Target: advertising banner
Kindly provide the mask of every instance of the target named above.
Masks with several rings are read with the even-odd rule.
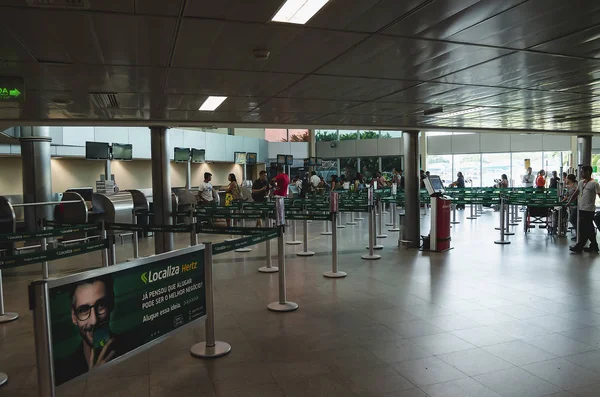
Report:
[[[205,292],[204,252],[201,245],[180,254],[165,257],[145,258],[139,261],[100,270],[87,272],[49,282],[49,301],[52,351],[55,373],[55,385],[59,385],[88,372],[157,339],[190,322],[206,315]]]

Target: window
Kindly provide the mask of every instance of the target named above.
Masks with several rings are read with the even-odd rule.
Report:
[[[356,130],[339,130],[339,140],[356,140],[358,136],[358,131]]]
[[[468,154],[466,155],[454,155],[453,160],[453,175],[455,175],[460,171],[464,175],[466,187],[481,187],[481,177],[480,173],[481,169],[481,154]]]
[[[336,130],[316,130],[315,133],[316,141],[337,141],[338,139],[338,131]]]
[[[267,141],[274,142],[287,142],[288,140],[288,133],[287,129],[265,129],[265,138]]]
[[[398,170],[402,170],[402,156],[385,156],[387,157],[382,157],[382,171],[391,173],[395,167]]]
[[[361,157],[361,173],[363,177],[367,178],[371,178],[375,176],[375,174],[379,169],[379,157]]]
[[[346,177],[346,179],[351,179],[356,175],[357,171],[358,163],[357,158],[341,158],[340,161],[340,173]]]
[[[310,138],[309,131],[308,129],[289,129],[288,131],[289,141],[292,142],[309,142]]]
[[[360,139],[378,139],[380,134],[380,131],[372,130],[361,130],[360,133]]]
[[[328,181],[331,179],[331,175],[335,175],[337,172],[337,159],[324,159],[320,167],[315,167],[315,170],[318,175],[324,178],[324,180]]]
[[[495,180],[500,179],[503,174],[505,173],[510,182],[511,174],[510,153],[496,153],[492,154],[482,154],[482,187],[490,187],[496,185]],[[517,181],[515,181],[515,185],[518,186]]]
[[[453,161],[453,155],[431,155],[427,157],[427,170],[433,175],[438,175],[446,186],[455,181],[456,179],[456,173],[453,173],[453,169],[452,165]]]
[[[401,138],[402,136],[402,131],[392,131],[382,130],[380,133],[380,138]]]
[[[554,152],[543,152],[543,159],[544,169],[551,178],[552,171],[560,172],[561,165],[563,167],[563,171],[566,171],[569,165],[570,156],[570,152],[566,151],[563,152],[559,151]]]

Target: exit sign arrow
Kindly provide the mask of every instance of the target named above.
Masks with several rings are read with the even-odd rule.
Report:
[[[0,101],[7,102],[25,102],[25,83],[24,78],[11,76],[9,77],[0,76]]]
[[[14,97],[16,98],[20,96],[21,92],[18,89],[14,88],[16,89],[11,89],[9,92],[9,96]]]

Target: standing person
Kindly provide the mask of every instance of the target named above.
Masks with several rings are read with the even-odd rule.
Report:
[[[386,182],[381,173],[382,172],[377,171],[373,180],[373,181],[377,182],[377,189],[381,189],[386,186]]]
[[[317,175],[315,171],[312,171],[311,173],[310,182],[313,188],[313,190],[317,190],[315,189],[320,186],[321,181],[320,177]]]
[[[241,199],[241,193],[239,185],[238,185],[236,176],[231,172],[228,176],[229,185],[226,190],[225,201],[225,206],[232,206],[233,201]]]
[[[457,180],[452,183],[451,186],[458,188],[464,189],[465,187],[465,180],[463,175],[462,172],[458,172],[457,175]],[[456,207],[457,210],[463,210],[465,209],[465,205],[463,204],[457,204]]]
[[[402,190],[404,189],[404,178],[402,174],[404,172],[400,169],[393,168],[392,173],[393,171],[393,176],[392,183],[396,183],[398,188]]]
[[[332,192],[333,191],[339,188],[339,181],[337,175],[332,175],[331,178],[331,182],[330,186]]]
[[[550,179],[550,183],[549,187],[552,189],[554,189],[558,188],[558,185],[560,180],[558,176],[557,171],[552,171],[552,178]]]
[[[259,179],[255,180],[252,186],[252,197],[255,202],[265,202],[269,192],[269,184],[267,179],[267,175],[266,171],[262,170],[259,174]],[[262,219],[257,219],[256,227],[262,227]]]
[[[211,183],[212,178],[212,174],[208,172],[204,172],[204,181],[199,184],[198,195],[198,203],[202,205],[209,205],[214,203],[213,191],[213,187]]]
[[[581,170],[582,179],[579,183],[578,188],[568,202],[572,201],[574,195],[578,193],[579,225],[579,232],[577,244],[569,248],[571,251],[579,253],[583,251],[598,253],[599,250],[596,238],[596,233],[593,222],[596,208],[595,203],[596,197],[600,197],[600,185],[592,177],[592,166],[583,166]],[[584,247],[589,239],[590,247]]]
[[[277,175],[273,178],[271,182],[275,187],[273,194],[275,196],[284,197],[288,197],[288,188],[290,181],[289,176],[286,174],[284,172],[283,166],[279,165],[277,168]]]
[[[509,186],[509,182],[506,174],[502,174],[501,179],[499,185],[500,188],[508,188]]]
[[[545,172],[543,169],[539,171],[539,172],[535,182],[537,188],[545,188],[546,183]]]
[[[522,178],[522,183],[525,188],[529,188],[533,187],[533,184],[535,180],[534,176],[532,174],[532,169],[530,166],[527,170],[527,172]]]
[[[576,192],[578,188],[578,185],[575,174],[568,174],[565,179],[565,184],[566,192],[565,197],[563,201],[567,201],[572,204],[573,202],[577,204]],[[573,227],[576,233],[577,227],[577,206],[569,206],[571,207],[566,207],[569,215],[569,220]],[[577,240],[576,235],[570,239],[574,241]],[[575,198],[569,201],[570,197],[575,197]]]
[[[420,190],[425,189],[425,186],[424,179],[427,177],[425,172],[423,171],[425,170],[420,170]]]

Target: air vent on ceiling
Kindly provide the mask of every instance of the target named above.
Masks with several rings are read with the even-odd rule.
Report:
[[[27,5],[31,7],[52,8],[68,8],[85,9],[90,8],[90,0],[27,0]]]
[[[425,109],[423,112],[424,116],[428,116],[440,113],[443,113],[443,107],[439,106],[441,107],[437,107],[429,109]]]
[[[118,96],[118,94],[112,93],[89,93],[94,107],[102,109],[118,109],[120,106]]]

